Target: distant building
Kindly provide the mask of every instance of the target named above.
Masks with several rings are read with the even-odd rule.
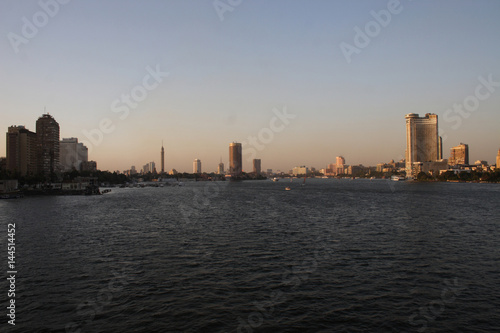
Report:
[[[448,170],[448,161],[445,159],[436,161],[428,162],[418,162],[414,163],[414,168],[415,176],[419,174],[418,173],[422,172],[433,175],[439,175],[443,171]]]
[[[202,170],[201,165],[201,161],[199,159],[195,159],[193,163],[193,173],[196,174],[201,174]]]
[[[324,174],[328,176],[336,176],[337,174],[337,169],[336,164],[332,163],[331,163],[329,164],[328,164],[325,170],[325,172]]]
[[[335,170],[331,168],[324,168],[326,169],[322,169],[322,173],[326,176],[335,176],[336,174],[336,170]]]
[[[0,178],[0,194],[2,193],[6,193],[14,191],[18,189],[18,180],[1,180]]]
[[[444,159],[443,158],[443,154],[442,137],[440,136],[439,135],[438,151],[439,157],[438,155],[438,160]]]
[[[144,165],[142,170],[142,174],[152,173],[156,173],[156,169],[155,162],[150,162]]]
[[[224,170],[224,163],[222,162],[222,158],[220,162],[218,165],[217,174],[222,175],[223,175],[225,171]]]
[[[161,173],[164,173],[165,171],[165,157],[163,144],[162,142],[161,153]]]
[[[341,174],[345,174],[345,167],[346,169],[345,162],[345,158],[341,156],[337,156],[336,158],[336,162],[335,173],[339,175]]]
[[[406,122],[406,174],[408,178],[414,178],[417,174],[413,164],[420,162],[433,162],[439,160],[440,155],[439,152],[440,146],[438,132],[438,115],[428,113],[423,117],[419,117],[419,114],[411,113],[405,116]]]
[[[496,169],[500,169],[500,149],[499,149],[496,159]]]
[[[469,165],[469,148],[467,144],[460,143],[460,145],[451,148],[450,157],[448,161],[448,164],[453,166],[456,165]]]
[[[169,171],[169,175],[177,175],[178,173],[176,169],[172,169]]]
[[[130,175],[138,174],[137,173],[137,171],[135,166],[131,166],[130,171]]]
[[[362,165],[359,165],[355,166],[351,165],[346,168],[346,174],[349,175],[356,175],[367,172],[368,170],[367,168]]]
[[[242,147],[241,143],[238,143],[234,142],[229,144],[229,161],[230,165],[229,168],[229,172],[232,177],[239,176],[242,174]]]
[[[38,145],[37,136],[35,133],[28,130],[23,126],[9,126],[6,138],[6,170],[13,172],[19,172],[21,176],[34,175],[38,174],[37,149]]]
[[[253,173],[257,174],[257,175],[261,174],[261,159],[253,159]]]
[[[82,161],[80,165],[80,171],[94,172],[97,171],[97,165],[96,161]]]
[[[81,163],[88,161],[88,149],[83,143],[79,143],[77,138],[63,138],[60,142],[60,158],[61,166],[63,171],[68,171],[75,170],[79,171]]]
[[[44,175],[49,176],[60,169],[60,153],[59,136],[60,130],[59,125],[55,119],[49,114],[43,114],[36,122],[37,150],[38,171]]]
[[[0,157],[0,172],[3,171],[7,170],[6,169],[6,157]]]
[[[295,176],[301,175],[305,175],[309,174],[309,170],[308,167],[304,166],[299,166],[301,167],[294,167],[292,170],[292,174]]]

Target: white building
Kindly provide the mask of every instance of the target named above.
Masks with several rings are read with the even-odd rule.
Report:
[[[218,166],[217,173],[217,174],[221,175],[224,174],[224,163],[220,162]]]
[[[197,159],[195,159],[193,163],[193,173],[196,174],[198,173],[199,175],[202,171],[201,166],[201,160]]]
[[[306,175],[310,172],[309,171],[308,167],[304,166],[299,166],[301,167],[294,167],[292,171],[292,172],[294,176],[301,175]]]

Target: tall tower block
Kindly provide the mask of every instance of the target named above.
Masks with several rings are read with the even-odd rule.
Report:
[[[406,122],[406,174],[408,178],[413,178],[416,176],[414,170],[414,163],[419,162],[428,162],[437,161],[440,156],[440,142],[438,134],[438,115],[428,113],[423,117],[419,117],[419,114],[411,113],[405,116]]]
[[[164,151],[163,143],[162,141],[161,154],[161,173],[164,173],[165,172],[165,168]]]
[[[36,127],[38,162],[38,171],[42,173],[47,177],[58,170],[60,161],[60,142],[59,138],[60,130],[59,125],[55,119],[49,114],[44,114],[36,121]]]
[[[232,177],[237,177],[241,175],[242,173],[242,147],[241,143],[238,143],[234,142],[229,144],[229,161],[230,165],[229,167],[229,171]]]

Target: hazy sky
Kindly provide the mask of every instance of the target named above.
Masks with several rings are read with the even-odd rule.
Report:
[[[166,155],[166,169],[191,172],[193,159],[201,158],[203,171],[215,171],[221,157],[227,166],[229,142],[245,142],[244,170],[250,171],[253,152],[262,160],[262,168],[288,170],[299,164],[323,168],[338,155],[345,156],[347,164],[373,165],[403,158],[405,147],[404,115],[409,112],[438,114],[444,141],[444,157],[449,157],[449,148],[463,142],[469,144],[471,160],[484,159],[492,163],[500,146],[500,74],[500,1],[373,1],[214,0],[103,1],[75,0],[62,4],[53,0],[34,1],[2,0],[0,4],[0,89],[1,131],[5,134],[9,125],[24,125],[34,132],[36,119],[46,110],[61,124],[61,138],[77,137],[90,147],[89,159],[96,160],[101,170],[125,170],[134,164],[138,169],[151,160],[160,166],[160,147],[163,139]],[[5,135],[0,135],[0,156],[5,156]],[[290,114],[284,123],[275,116],[285,111]],[[466,103],[463,112],[452,107]],[[94,133],[89,140],[84,133]]]

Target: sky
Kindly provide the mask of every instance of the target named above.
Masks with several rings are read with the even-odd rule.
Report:
[[[405,158],[405,113],[437,113],[446,159],[451,148],[463,142],[469,144],[471,162],[480,159],[494,164],[500,144],[500,45],[498,41],[500,0],[387,1],[266,0],[155,0],[141,1],[119,0],[47,0],[33,1],[1,0],[0,5],[0,130],[6,132],[10,125],[24,125],[34,132],[36,120],[46,111],[59,122],[61,138],[76,137],[89,147],[89,159],[97,161],[100,170],[127,170],[133,165],[138,169],[151,160],[159,167],[162,141],[165,149],[166,170],[192,172],[193,159],[201,159],[203,172],[216,171],[220,159],[228,166],[230,142],[242,142],[244,147],[243,169],[251,172],[251,158],[261,158],[263,169],[287,171],[298,165],[323,168],[341,154],[348,164],[366,166]],[[0,135],[0,156],[5,156],[5,135]]]

